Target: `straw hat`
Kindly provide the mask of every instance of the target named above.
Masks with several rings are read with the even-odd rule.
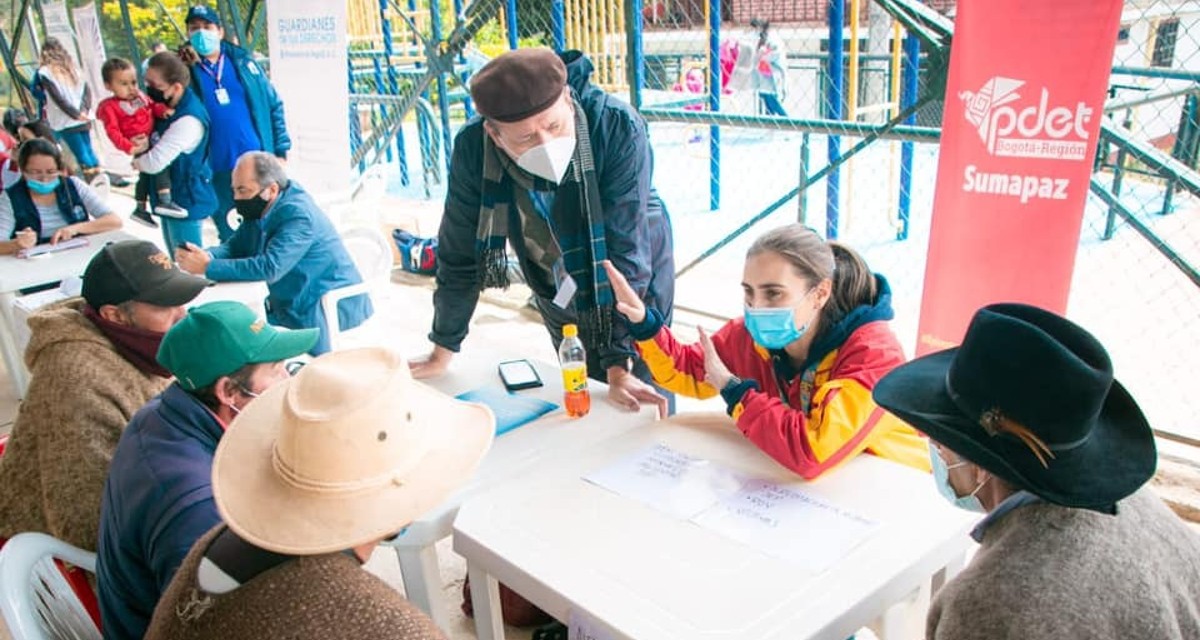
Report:
[[[392,535],[443,500],[471,476],[493,439],[495,418],[486,406],[457,401],[413,380],[403,358],[386,349],[374,348],[329,353],[312,361],[293,378],[276,385],[248,405],[233,422],[216,450],[213,468],[213,494],[224,522],[243,539],[266,550],[293,555],[312,555],[343,550]]]

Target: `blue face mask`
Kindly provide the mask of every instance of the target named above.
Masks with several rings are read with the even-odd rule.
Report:
[[[205,29],[199,29],[191,34],[189,40],[193,47],[200,56],[208,56],[217,51],[220,46],[220,38],[216,31]]]
[[[46,195],[54,192],[60,184],[61,178],[56,176],[52,180],[46,181],[38,181],[26,177],[25,181],[30,190],[41,195]]]
[[[769,349],[781,349],[802,337],[807,331],[812,322],[807,323],[802,327],[797,327],[795,323],[795,314],[793,308],[789,307],[777,308],[753,308],[747,307],[744,311],[745,326],[756,343]]]
[[[966,465],[964,461],[948,467],[932,443],[929,445],[933,474],[937,487],[942,496],[959,508],[970,511],[986,514],[986,510],[976,495],[982,487],[986,480],[967,496],[959,497],[950,482],[948,475],[950,470]]]

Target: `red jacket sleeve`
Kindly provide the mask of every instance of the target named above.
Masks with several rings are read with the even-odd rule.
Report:
[[[147,97],[143,95],[143,100],[150,106],[153,116],[156,120],[166,118],[171,111],[170,107],[164,104],[152,101]]]
[[[663,325],[651,339],[638,341],[636,345],[642,358],[646,363],[658,385],[666,390],[690,397],[705,399],[717,396],[720,391],[706,381],[704,350],[699,343],[686,345],[678,342],[669,328]],[[726,353],[730,332],[733,325],[732,321],[712,336],[714,346],[724,362],[729,363],[730,359]]]
[[[814,389],[809,414],[788,407],[776,394],[753,390],[747,391],[733,413],[738,427],[754,444],[784,466],[807,479],[818,477],[866,449],[876,427],[888,414],[872,400],[870,384],[904,360],[897,344],[877,343],[853,334],[832,357],[832,363],[819,365],[832,367],[828,381]]]
[[[102,101],[97,110],[97,118],[103,123],[106,134],[115,146],[126,154],[131,153],[134,144],[122,134],[119,119],[119,113],[120,107],[114,99],[109,98]]]

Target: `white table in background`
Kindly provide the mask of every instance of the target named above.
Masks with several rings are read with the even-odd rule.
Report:
[[[21,290],[57,282],[73,276],[81,276],[92,257],[108,243],[138,239],[124,231],[113,231],[87,236],[89,245],[42,255],[29,259],[22,259],[12,255],[0,256],[0,354],[3,358],[18,398],[23,397],[28,384],[28,373],[24,367],[22,354],[18,352],[14,338],[13,301]]]
[[[488,640],[503,637],[496,584],[499,580],[564,623],[574,614],[590,622],[597,638],[652,640],[794,640],[808,638],[844,640],[859,629],[882,618],[885,638],[905,622],[899,605],[934,579],[934,588],[960,568],[969,544],[968,532],[976,517],[951,506],[936,493],[931,476],[870,455],[862,455],[816,482],[805,482],[779,467],[724,420],[687,416],[626,432],[569,455],[562,455],[463,504],[454,526],[454,549],[468,560],[478,638]],[[658,442],[739,472],[795,487],[813,496],[881,524],[874,534],[827,571],[815,575],[798,566],[584,481],[582,477]]]
[[[654,423],[654,410],[646,407],[639,413],[624,412],[606,402],[607,386],[594,380],[589,382],[592,399],[590,414],[580,419],[568,419],[561,407],[537,420],[497,437],[472,479],[440,505],[409,525],[401,536],[389,544],[397,553],[408,600],[430,615],[442,630],[450,629],[447,605],[444,601],[436,548],[437,542],[451,535],[456,512],[463,502],[508,480],[556,462],[574,450],[582,449],[635,427]],[[455,356],[447,375],[426,382],[436,389],[453,396],[486,386],[503,389],[496,367],[501,361],[522,358],[505,350],[483,351],[476,349]],[[562,405],[563,397],[561,372],[556,365],[531,360],[544,383],[544,387],[518,392]]]

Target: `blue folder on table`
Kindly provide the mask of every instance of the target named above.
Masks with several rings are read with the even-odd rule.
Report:
[[[496,435],[498,436],[530,422],[558,408],[559,405],[534,397],[518,395],[499,388],[488,386],[466,392],[456,396],[459,400],[484,404],[492,410],[496,419]]]

